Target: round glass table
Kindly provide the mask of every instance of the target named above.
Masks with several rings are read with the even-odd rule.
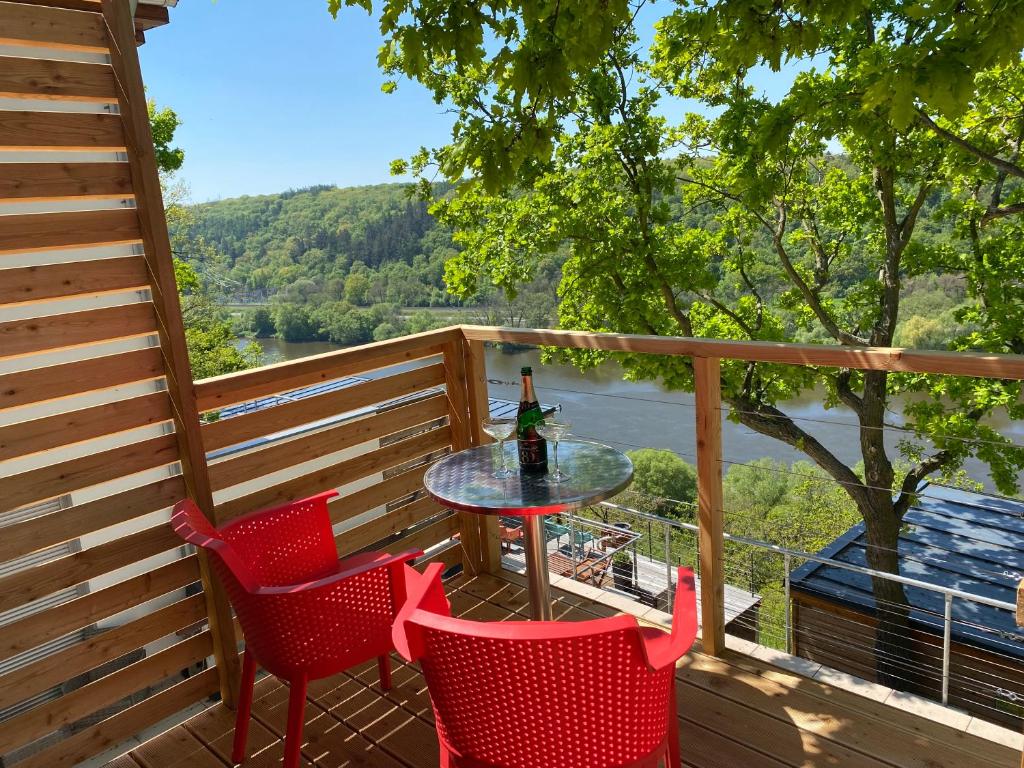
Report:
[[[519,516],[523,518],[527,574],[531,612],[534,619],[548,620],[552,618],[545,534],[543,515],[572,511],[608,499],[625,489],[632,481],[633,467],[629,458],[619,451],[598,443],[570,439],[559,442],[559,466],[568,478],[556,484],[547,474],[518,473],[503,479],[494,477],[493,473],[500,465],[498,446],[494,444],[474,447],[442,458],[426,472],[423,485],[430,496],[444,506],[461,511],[491,515]],[[554,469],[553,450],[549,449],[549,471]],[[506,445],[506,456],[512,451]]]

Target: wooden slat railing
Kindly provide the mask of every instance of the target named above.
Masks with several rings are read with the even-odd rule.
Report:
[[[338,539],[339,552],[350,553],[370,548],[403,549],[411,544],[432,546],[461,534],[469,567],[478,568],[474,545],[481,539],[476,520],[458,520],[422,496],[422,476],[432,457],[470,445],[470,422],[462,337],[456,328],[441,330],[292,361],[196,382],[197,400],[212,418],[224,408],[250,402],[253,408],[205,423],[201,430],[206,449],[215,452],[208,467],[219,521],[336,487],[344,496],[329,506],[333,522],[343,527]],[[311,386],[369,374],[374,377],[321,392],[267,402],[266,398]]]
[[[0,56],[0,95],[10,100],[0,106],[0,424],[0,710],[12,710],[0,722],[0,759],[6,765],[70,766],[218,690],[231,701],[238,652],[226,601],[207,577],[201,594],[190,595],[204,575],[202,556],[186,553],[166,524],[168,507],[188,493],[201,498],[206,472],[183,335],[129,3],[92,0],[73,9],[0,0],[0,43],[20,49]],[[107,54],[110,63],[67,62],[53,50]],[[218,665],[182,683],[181,672],[213,654]],[[96,150],[127,152],[99,163]],[[97,200],[122,200],[118,208]],[[203,620],[210,629],[189,630]]]

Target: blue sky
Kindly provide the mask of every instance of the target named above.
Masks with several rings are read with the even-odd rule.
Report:
[[[247,194],[264,194],[322,182],[344,186],[388,182],[390,160],[411,154],[420,146],[445,144],[452,121],[420,86],[404,82],[397,94],[389,96],[379,90],[384,79],[375,65],[380,36],[375,24],[361,11],[346,8],[335,22],[327,11],[326,0],[182,0],[171,12],[171,25],[151,31],[139,54],[149,97],[174,108],[182,121],[175,140],[187,153],[182,174],[197,201]]]
[[[335,22],[327,11],[326,0],[184,0],[171,10],[171,25],[151,31],[139,52],[149,97],[175,109],[182,121],[175,140],[187,153],[182,175],[195,202],[247,194],[266,194],[314,184],[360,185],[394,181],[387,170],[391,159],[409,156],[421,146],[435,147],[447,142],[452,120],[421,86],[404,81],[392,96],[380,92],[383,77],[375,65],[380,36],[375,23],[360,9],[344,9]],[[776,96],[792,76],[760,73],[761,85]],[[645,27],[672,8],[669,2],[645,9]],[[670,110],[674,118],[682,113],[678,106]]]

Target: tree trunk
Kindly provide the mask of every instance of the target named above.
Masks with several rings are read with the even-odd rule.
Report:
[[[864,389],[859,413],[861,450],[865,474],[864,492],[852,495],[865,522],[868,564],[872,569],[894,574],[900,574],[898,549],[901,518],[896,509],[894,498],[894,469],[887,455],[884,440],[886,395],[888,374],[883,371],[869,371],[864,374]],[[874,576],[872,582],[878,622],[875,641],[875,661],[879,684],[896,689],[915,692],[920,690],[919,663],[910,640],[909,605],[902,583]]]
[[[872,577],[872,584],[877,624],[874,648],[875,665],[878,684],[899,690],[921,693],[923,680],[920,673],[921,667],[912,643],[910,632],[909,604],[902,583],[881,577]],[[866,553],[867,564],[874,570],[899,574],[898,536],[900,523],[894,511],[892,501],[888,498],[887,509],[860,510],[865,519],[867,548]]]

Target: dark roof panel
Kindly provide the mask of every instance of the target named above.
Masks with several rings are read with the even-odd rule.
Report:
[[[906,515],[899,539],[900,573],[905,577],[1012,604],[1024,565],[1024,502],[929,484]],[[1024,630],[1017,627],[1012,612],[963,599],[953,599],[953,638],[1024,659]],[[874,613],[875,605],[869,576],[829,565],[809,562],[792,573],[792,589]],[[919,625],[941,633],[944,602],[942,594],[921,588],[907,587],[905,592],[912,607],[912,620]],[[853,565],[867,567],[865,528],[860,522],[817,554]]]

